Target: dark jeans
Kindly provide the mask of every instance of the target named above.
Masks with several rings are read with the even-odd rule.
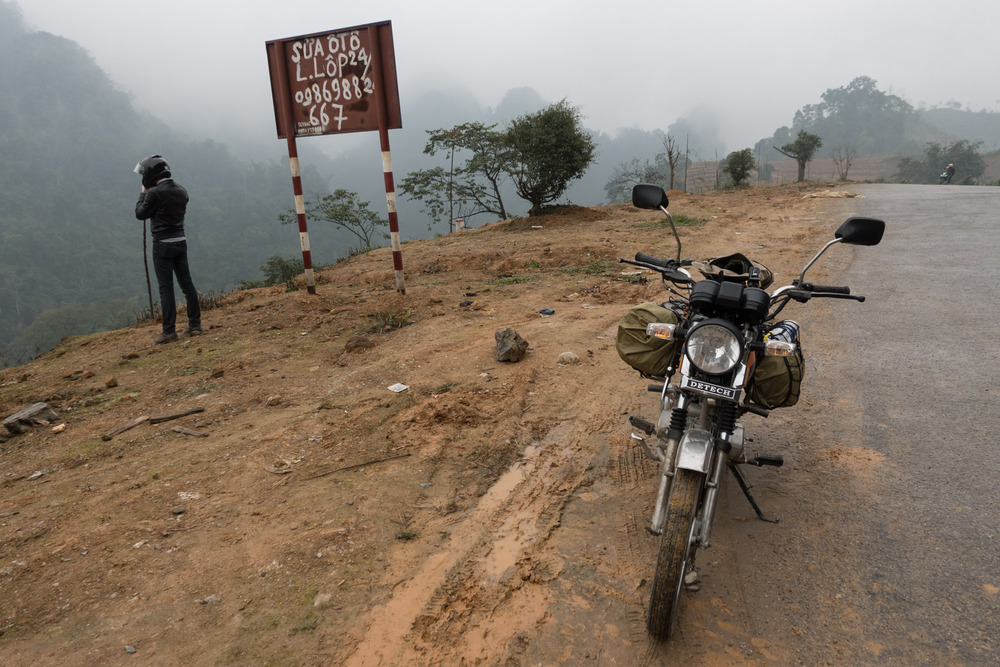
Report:
[[[201,327],[200,308],[197,291],[191,279],[187,258],[186,241],[167,243],[153,240],[153,258],[154,268],[158,283],[164,333],[174,333],[177,313],[174,295],[173,279],[175,275],[186,300],[189,328]]]

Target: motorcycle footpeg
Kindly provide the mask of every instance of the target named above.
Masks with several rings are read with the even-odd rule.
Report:
[[[754,459],[747,461],[747,464],[754,465],[759,467],[764,466],[770,466],[779,467],[783,465],[783,458],[781,455],[767,454],[758,454]]]
[[[630,424],[635,428],[649,435],[653,435],[655,432],[655,425],[640,418],[632,416],[629,419]]]

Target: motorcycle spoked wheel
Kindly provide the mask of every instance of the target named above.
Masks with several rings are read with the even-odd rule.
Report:
[[[694,540],[695,517],[704,474],[679,468],[674,475],[668,499],[666,518],[661,536],[656,568],[653,580],[647,618],[647,629],[650,635],[659,640],[665,640],[670,637],[676,625],[685,573]]]

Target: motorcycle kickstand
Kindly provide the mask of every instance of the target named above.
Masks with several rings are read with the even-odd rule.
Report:
[[[741,473],[735,465],[728,466],[736,479],[743,493],[750,503],[756,514],[759,519],[767,522],[776,523],[780,522],[780,517],[772,519],[765,517],[757,503],[750,492],[749,488]]]

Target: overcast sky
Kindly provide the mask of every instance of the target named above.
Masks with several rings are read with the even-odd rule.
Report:
[[[469,90],[483,106],[495,107],[510,88],[531,87],[550,103],[565,99],[582,110],[585,126],[613,134],[621,127],[665,130],[673,121],[708,109],[715,113],[727,151],[748,147],[782,125],[789,125],[796,110],[864,74],[877,80],[880,89],[899,95],[918,108],[956,101],[966,108],[1000,110],[1000,91],[994,71],[1000,60],[1000,2],[990,1],[852,0],[824,3],[806,0],[672,2],[663,0],[508,0],[497,2],[426,0],[341,1],[323,0],[17,0],[29,29],[51,32],[79,43],[134,99],[170,125],[206,138],[229,139],[228,127],[275,136],[264,45],[266,41],[387,20],[392,22],[404,127],[407,101],[421,91],[459,86]]]

